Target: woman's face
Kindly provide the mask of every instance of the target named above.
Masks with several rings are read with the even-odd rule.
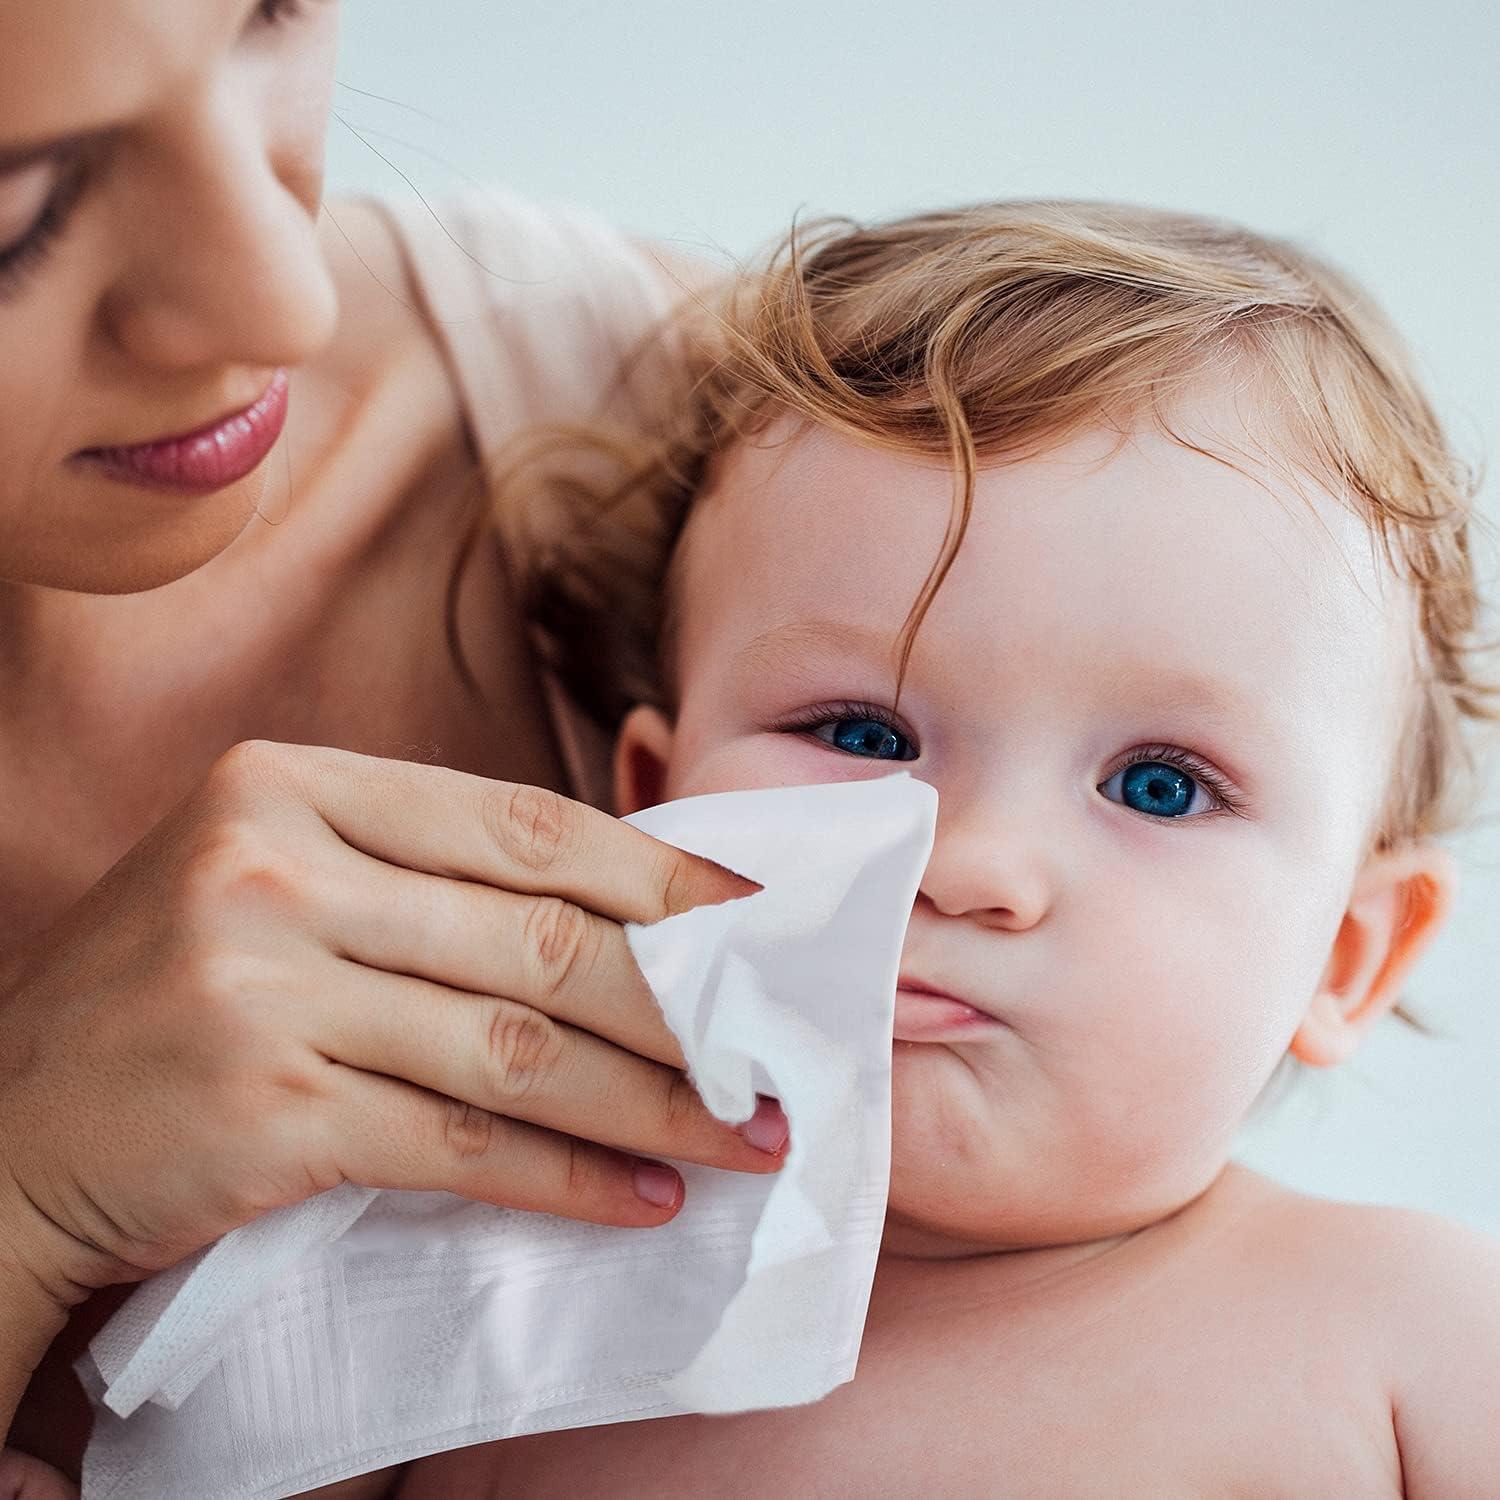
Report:
[[[184,575],[224,549],[253,515],[284,405],[282,369],[307,359],[330,338],[338,309],[316,232],[335,39],[336,0],[6,0],[0,7],[0,580],[105,594],[145,589]]]

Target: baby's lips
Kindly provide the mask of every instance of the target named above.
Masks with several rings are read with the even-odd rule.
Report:
[[[758,1100],[756,1110],[750,1119],[738,1127],[741,1136],[750,1144],[759,1150],[771,1155],[780,1155],[786,1147],[789,1137],[789,1125],[778,1101],[761,1095]]]

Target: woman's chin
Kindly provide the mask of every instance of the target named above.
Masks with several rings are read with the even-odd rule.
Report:
[[[262,470],[229,487],[172,508],[153,503],[133,510],[128,499],[120,497],[111,511],[92,510],[74,526],[55,525],[44,535],[27,536],[22,528],[13,528],[10,544],[0,535],[0,581],[90,595],[123,595],[153,590],[192,574],[226,551],[244,532],[256,514],[264,484]]]

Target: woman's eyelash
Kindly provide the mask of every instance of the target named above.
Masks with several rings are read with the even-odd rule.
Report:
[[[0,251],[0,301],[13,296],[20,288],[26,276],[40,264],[55,241],[66,226],[68,217],[82,189],[84,174],[80,169],[68,174],[52,193],[32,227],[17,241]]]
[[[85,173],[80,169],[67,173],[47,202],[33,225],[16,241],[0,250],[0,301],[8,301],[19,293],[27,276],[41,264],[55,241],[66,227],[68,218],[83,188]],[[312,0],[258,0],[254,14],[257,21],[268,26],[284,25],[305,16]]]
[[[307,7],[307,0],[259,0],[256,13],[257,17],[262,23],[273,26],[288,23],[303,16]]]
[[[1200,784],[1231,813],[1241,814],[1245,807],[1245,799],[1213,766],[1192,753],[1171,745],[1155,744],[1134,748],[1112,771],[1106,781],[1133,765],[1147,763],[1171,765],[1182,771]]]

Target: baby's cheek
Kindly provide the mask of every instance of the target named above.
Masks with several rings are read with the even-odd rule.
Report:
[[[1013,1199],[1016,1161],[1030,1154],[1025,1147],[1027,1102],[1020,1090],[1000,1086],[1004,1069],[993,1065],[975,1048],[967,1060],[945,1047],[931,1044],[896,1042],[892,1059],[892,1148],[891,1205],[894,1210],[936,1225],[956,1226],[976,1218],[982,1223]]]
[[[1169,1184],[1196,1178],[1226,1145],[1285,1045],[1285,1037],[1267,1015],[1257,976],[1238,953],[1226,960],[1214,923],[1202,923],[1193,931],[1172,932],[1124,914],[1118,923],[1100,914],[1093,934],[1102,941],[1086,961],[1078,955],[1038,1038],[1036,1055],[1053,1101],[1054,1147],[1061,1180],[1077,1175],[1095,1191],[1102,1181],[1124,1200],[1155,1195]]]
[[[668,795],[675,798],[716,792],[830,783],[890,774],[892,763],[842,754],[800,733],[759,733],[742,738],[714,741],[696,737],[680,733],[669,764]]]
[[[1226,1151],[1249,1109],[1280,1062],[1318,978],[1315,946],[1301,934],[1259,923],[1205,922],[1194,936],[1149,959],[1120,965],[1110,1014],[1099,1019],[1093,1058],[1104,1079],[1090,1106],[1101,1157],[1113,1156],[1121,1173],[1145,1182],[1154,1174],[1165,1181],[1202,1174]]]

